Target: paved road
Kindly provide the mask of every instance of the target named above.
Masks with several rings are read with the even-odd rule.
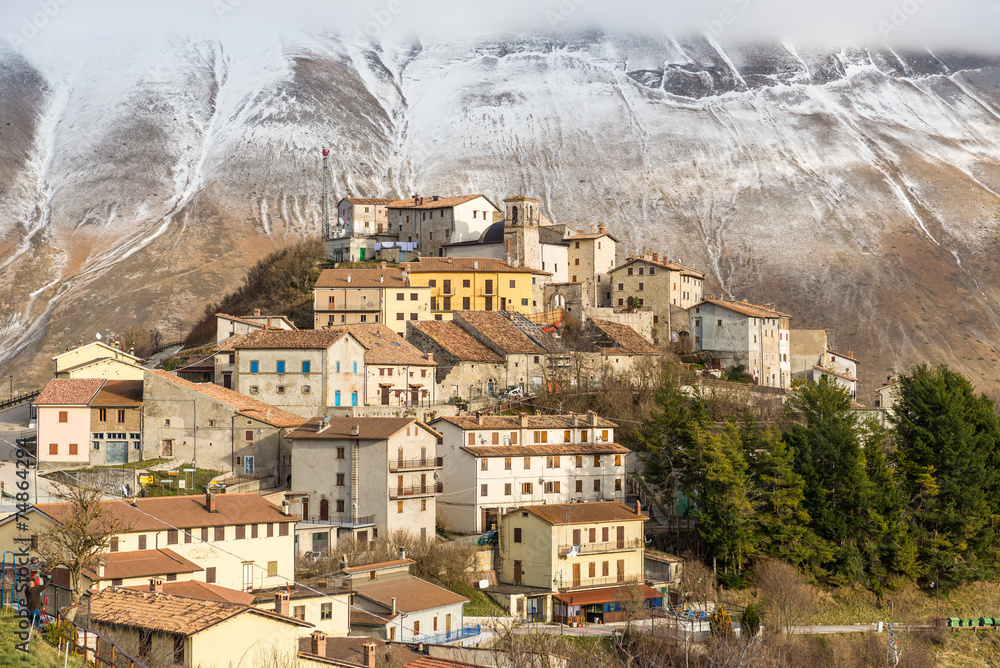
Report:
[[[828,634],[845,633],[868,632],[876,630],[876,624],[858,624],[856,625],[829,625],[797,626],[793,627],[792,634]]]
[[[28,432],[29,428],[30,402],[15,406],[0,412],[0,461],[14,461],[14,442],[22,436],[22,432]],[[32,430],[25,436],[33,434]]]
[[[579,636],[608,636],[624,628],[625,622],[598,625],[598,624],[575,628],[554,624],[527,624],[513,628],[515,633],[529,634],[534,633],[557,634]],[[792,632],[796,634],[827,634],[871,632],[876,628],[874,624],[856,625],[807,625],[793,627]],[[633,624],[640,628],[647,628],[651,625],[649,620],[638,620]],[[654,622],[657,627],[666,622],[658,619]]]

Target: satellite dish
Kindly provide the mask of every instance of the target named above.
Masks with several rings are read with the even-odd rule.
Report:
[[[481,579],[478,584],[480,589],[485,589],[489,587],[489,580],[487,579]]]
[[[101,340],[102,339],[102,335],[99,333],[97,333],[96,336],[97,340]]]

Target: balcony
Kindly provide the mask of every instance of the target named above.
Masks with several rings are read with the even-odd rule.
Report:
[[[432,484],[409,486],[400,487],[402,486],[389,487],[388,491],[390,499],[399,499],[411,497],[425,496],[429,496],[443,493],[443,482],[437,482]]]
[[[325,519],[319,518],[312,518],[301,520],[313,524],[321,524],[346,528],[356,528],[375,525],[375,515],[361,516],[353,519],[349,516],[341,515],[336,515]]]
[[[602,554],[614,552],[635,550],[644,548],[646,542],[641,538],[634,538],[625,540],[594,543],[586,543],[578,546],[568,545],[561,545],[559,548],[559,556],[566,557],[573,548],[576,547],[578,556],[587,555]]]
[[[443,457],[424,457],[426,458],[403,459],[389,460],[389,470],[393,472],[400,471],[410,471],[439,469],[443,467]]]
[[[581,577],[579,581],[575,583],[572,581],[572,577],[562,578],[557,577],[554,584],[558,585],[558,590],[560,593],[577,591],[591,589],[622,585],[641,583],[644,579],[638,575],[618,576],[612,575],[603,577]]]
[[[445,644],[469,638],[475,637],[481,634],[482,629],[480,624],[462,626],[460,629],[428,635],[413,634],[413,642],[419,642],[429,644]]]

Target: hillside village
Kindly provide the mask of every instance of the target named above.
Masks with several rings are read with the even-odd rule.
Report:
[[[467,582],[492,600],[498,612],[520,622],[585,626],[670,615],[683,633],[707,633],[713,602],[693,605],[680,595],[681,558],[647,548],[645,526],[661,520],[633,476],[640,462],[615,436],[621,425],[596,413],[548,410],[534,398],[599,393],[611,382],[627,385],[657,378],[663,358],[678,359],[710,388],[723,383],[783,399],[798,383],[826,378],[857,400],[857,361],[851,352],[832,351],[826,329],[793,327],[794,316],[777,307],[705,294],[706,273],[672,258],[684,249],[626,251],[603,224],[552,224],[538,199],[516,195],[496,204],[483,195],[399,199],[342,198],[323,234],[329,261],[313,288],[314,328],[300,329],[286,317],[265,313],[217,313],[215,341],[198,352],[167,350],[178,363],[163,366],[163,354],[144,361],[115,341],[90,341],[54,356],[54,376],[32,402],[38,470],[68,472],[59,482],[95,486],[104,494],[99,507],[118,522],[100,559],[73,583],[65,569],[52,569],[46,612],[54,617],[74,589],[86,593],[76,622],[144,665],[227,666],[264,647],[308,666],[416,666],[506,665],[511,662],[474,649],[494,636],[480,617],[467,614],[468,597],[417,576],[404,547],[392,559],[367,563],[330,562],[327,572],[315,576],[311,565],[349,544],[359,551],[403,533],[430,542],[442,535],[479,545]],[[35,546],[78,512],[71,500],[49,499],[0,521],[0,546]],[[887,389],[872,411],[885,411],[893,397]]]

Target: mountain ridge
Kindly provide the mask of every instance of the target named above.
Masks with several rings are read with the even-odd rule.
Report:
[[[589,33],[571,36],[511,35],[432,45],[361,45],[330,35],[304,33],[261,44],[175,38],[74,48],[63,60],[34,61],[11,50],[0,50],[0,85],[15,93],[0,100],[0,266],[6,288],[0,290],[0,371],[40,383],[52,373],[46,358],[99,330],[191,325],[203,307],[240,283],[245,269],[278,245],[319,232],[320,147],[333,147],[334,196],[483,192],[498,199],[515,192],[539,196],[553,221],[582,224],[604,221],[629,249],[651,246],[709,273],[720,292],[781,307],[797,324],[828,325],[835,346],[862,359],[863,399],[886,374],[920,361],[947,361],[990,391],[1000,358],[993,344],[1000,318],[994,284],[1000,185],[1000,58],[956,53],[900,53],[859,49],[819,52],[779,43],[732,45],[701,37],[665,38]]]

